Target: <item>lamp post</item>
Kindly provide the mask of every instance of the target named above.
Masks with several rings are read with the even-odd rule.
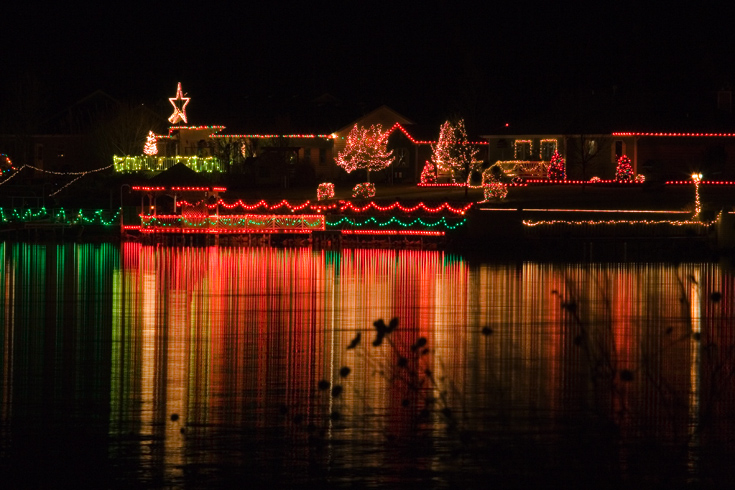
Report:
[[[694,182],[695,188],[695,210],[694,214],[692,218],[698,220],[701,210],[701,205],[699,191],[699,185],[702,179],[702,173],[694,173],[691,177]]]

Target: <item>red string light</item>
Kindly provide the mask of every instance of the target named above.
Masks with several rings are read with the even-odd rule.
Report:
[[[360,230],[346,229],[340,231],[344,235],[398,235],[421,236],[444,236],[446,232],[440,231],[410,230]]]
[[[673,132],[669,133],[665,132],[613,132],[612,136],[649,136],[672,137],[735,137],[735,133],[679,133]]]
[[[452,207],[449,203],[444,203],[433,208],[427,207],[423,202],[411,207],[406,207],[397,202],[387,206],[380,206],[373,201],[361,207],[357,207],[351,201],[340,201],[340,211],[343,212],[347,210],[358,212],[364,212],[372,208],[373,209],[383,212],[396,209],[406,213],[411,213],[420,209],[430,213],[437,213],[445,210],[455,214],[463,214],[472,207],[473,203],[470,203],[461,208]]]

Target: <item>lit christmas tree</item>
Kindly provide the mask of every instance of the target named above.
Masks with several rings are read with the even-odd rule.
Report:
[[[458,174],[465,172],[467,179],[473,166],[476,164],[475,158],[479,150],[475,148],[469,143],[463,119],[459,119],[455,126],[448,120],[440,127],[440,132],[438,140],[436,144],[432,145],[433,151],[431,161],[435,164],[437,168],[443,171],[452,173],[452,180],[455,181]]]
[[[355,125],[347,137],[346,146],[344,150],[338,154],[336,161],[337,164],[350,174],[353,170],[365,169],[368,173],[368,180],[369,182],[369,171],[379,171],[389,166],[394,161],[393,152],[387,150],[387,134],[383,133],[381,125],[371,125],[370,128],[359,127]]]
[[[420,178],[420,182],[424,184],[431,184],[436,183],[436,167],[432,162],[427,160],[421,174]]]
[[[631,161],[626,155],[622,155],[618,160],[617,165],[615,179],[618,182],[632,182],[635,177],[631,163]]]
[[[565,159],[556,151],[555,151],[550,161],[548,172],[548,178],[551,180],[566,180],[566,170]]]
[[[151,131],[149,131],[146,142],[143,149],[143,154],[151,156],[156,155],[158,152],[157,147],[156,138],[155,134]]]

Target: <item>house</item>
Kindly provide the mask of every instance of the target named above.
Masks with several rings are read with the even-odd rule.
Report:
[[[735,122],[730,101],[729,91],[719,91],[716,98],[711,94],[646,94],[641,97],[620,98],[613,93],[590,96],[553,110],[517,124],[509,123],[482,137],[488,144],[487,156],[489,164],[497,164],[510,173],[525,172],[526,176],[541,176],[555,148],[566,160],[568,178],[588,180],[594,176],[604,179],[613,179],[618,159],[623,155],[630,158],[635,173],[644,175],[647,180],[659,181],[688,179],[693,173],[703,173],[706,179],[735,179]]]

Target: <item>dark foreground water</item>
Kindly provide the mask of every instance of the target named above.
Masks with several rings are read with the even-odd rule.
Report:
[[[161,247],[132,244],[37,245],[0,243],[0,488],[698,488],[730,488],[735,476],[735,282],[731,273],[712,263],[630,264],[475,263],[439,252],[377,251],[313,252],[309,250]]]

